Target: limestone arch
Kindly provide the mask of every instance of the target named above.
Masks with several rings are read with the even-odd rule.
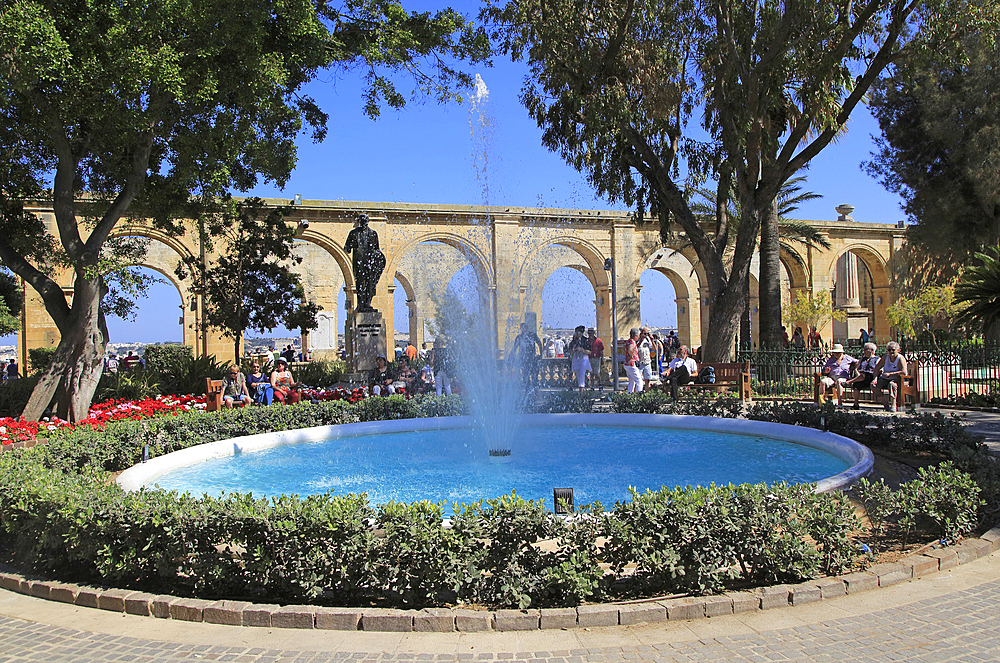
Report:
[[[691,256],[683,250],[660,246],[647,251],[636,265],[634,276],[637,285],[642,273],[650,269],[662,274],[668,278],[674,288],[678,328],[677,333],[681,343],[693,347],[701,345],[703,332],[703,318],[707,323],[707,315],[703,317],[701,302],[705,279],[704,271],[700,264],[695,263]]]
[[[889,339],[890,331],[886,311],[892,303],[893,296],[892,278],[888,261],[869,245],[858,242],[854,242],[841,247],[833,256],[827,268],[827,282],[832,285],[836,282],[837,265],[841,257],[848,253],[853,253],[866,268],[871,278],[872,292],[871,312],[867,324],[874,328],[878,338]],[[856,325],[856,321],[852,321],[850,315],[846,323],[846,331],[841,334],[846,340],[853,337],[851,329]],[[831,340],[835,336],[831,332]]]
[[[408,311],[407,315],[408,327],[407,331],[409,342],[418,348],[423,341],[422,334],[418,332],[418,320],[423,320],[420,316],[419,303],[416,296],[416,291],[409,278],[402,271],[397,271],[394,276],[394,281],[398,281],[406,294]]]
[[[338,319],[339,288],[335,287],[331,290],[321,286],[319,293],[306,288],[305,296],[309,300],[318,302],[325,307],[317,316],[318,327],[309,332],[306,339],[314,358],[334,358],[339,356],[340,334],[345,331],[344,321]],[[342,279],[346,306],[352,302],[355,285],[350,257],[330,236],[312,229],[307,228],[300,231],[294,238],[317,247],[328,256],[332,257]],[[334,279],[333,286],[338,283]]]

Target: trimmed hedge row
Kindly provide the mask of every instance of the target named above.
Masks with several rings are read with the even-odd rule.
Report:
[[[510,496],[455,508],[450,528],[441,527],[445,504],[428,503],[371,505],[364,496],[287,496],[266,500],[238,494],[204,499],[155,490],[126,493],[107,480],[107,473],[136,463],[147,443],[155,456],[195,444],[252,433],[348,422],[464,413],[463,401],[455,397],[404,400],[398,397],[273,408],[250,408],[209,414],[194,412],[161,419],[115,422],[103,432],[79,430],[51,439],[49,446],[4,454],[0,460],[0,536],[27,567],[59,578],[206,598],[238,598],[260,601],[415,607],[471,602],[498,607],[563,606],[603,598],[680,592],[711,593],[738,584],[794,582],[849,570],[859,560],[860,546],[851,536],[859,527],[852,505],[841,495],[812,495],[807,486],[755,485],[666,489],[638,494],[605,512],[600,504],[583,508],[571,522],[553,516],[542,504]],[[939,436],[953,424],[924,418],[913,424],[895,420],[883,430],[913,429],[906,439],[943,449]],[[794,420],[813,417],[819,410],[770,405],[750,410],[751,417]],[[726,400],[677,406],[699,408],[699,414],[735,411]],[[950,486],[965,480],[957,468],[941,468],[941,481]],[[568,408],[569,398],[556,398],[543,408]],[[950,491],[949,501],[975,500],[976,496]],[[627,409],[629,399],[618,399],[615,409]]]

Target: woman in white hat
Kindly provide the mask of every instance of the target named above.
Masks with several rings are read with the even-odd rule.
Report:
[[[857,359],[845,354],[842,344],[836,342],[831,349],[832,354],[823,367],[821,381],[824,391],[832,387],[836,389],[838,406],[842,406],[842,399],[844,388],[844,384],[849,379],[853,365],[857,363]]]

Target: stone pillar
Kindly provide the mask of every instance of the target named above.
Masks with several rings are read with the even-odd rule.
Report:
[[[859,278],[858,271],[858,257],[853,253],[849,251],[840,256],[837,263],[837,280],[835,286],[836,295],[835,302],[836,307],[846,307],[860,308]]]
[[[507,348],[517,334],[526,309],[523,289],[519,281],[519,261],[524,252],[517,250],[519,245],[520,215],[505,215],[497,214],[491,218],[492,234],[491,256],[495,290],[493,290],[495,324],[497,344],[502,348]],[[538,319],[542,319],[540,297],[535,309]]]
[[[677,308],[677,335],[681,344],[691,345],[690,341],[692,325],[691,320],[691,306],[689,297],[677,297],[675,301]]]

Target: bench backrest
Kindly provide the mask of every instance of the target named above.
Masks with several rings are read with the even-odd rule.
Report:
[[[206,386],[205,390],[206,398],[206,411],[216,411],[221,409],[222,405],[222,394],[225,383],[223,380],[214,380],[209,377],[206,380]]]
[[[715,372],[716,382],[736,382],[742,379],[742,374],[749,373],[749,366],[748,362],[733,362],[729,363],[708,363],[702,364],[699,368],[700,372],[704,366],[712,366]]]

